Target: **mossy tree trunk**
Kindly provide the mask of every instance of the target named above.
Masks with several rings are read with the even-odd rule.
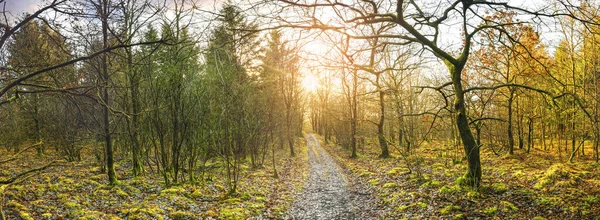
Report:
[[[468,122],[466,110],[464,91],[461,79],[461,75],[467,59],[463,57],[464,61],[463,62],[460,58],[458,62],[453,63],[446,61],[446,65],[450,71],[455,95],[454,108],[456,112],[456,122],[460,137],[463,143],[463,147],[468,161],[468,170],[466,176],[469,184],[475,188],[479,187],[482,175],[480,159],[480,149],[476,142]]]

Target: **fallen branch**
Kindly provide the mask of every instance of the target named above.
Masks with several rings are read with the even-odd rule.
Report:
[[[13,155],[9,158],[0,161],[0,164],[6,163],[11,161],[17,159],[20,154],[34,147],[35,147],[39,146],[43,144],[43,141],[41,141],[35,144],[24,148],[19,151]]]
[[[0,180],[0,184],[11,184],[15,182],[20,178],[28,175],[29,174],[47,169],[48,167],[52,166],[57,163],[62,161],[55,160],[40,167],[28,170],[20,173],[16,175],[9,179],[5,180]],[[22,178],[21,181],[28,178],[29,177],[25,178]]]

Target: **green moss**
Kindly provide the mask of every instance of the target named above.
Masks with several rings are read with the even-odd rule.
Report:
[[[68,209],[73,209],[80,208],[80,205],[74,202],[68,202],[63,205]]]
[[[133,208],[129,209],[128,213],[129,219],[157,219],[162,220],[163,218],[163,214],[164,210],[158,206],[157,205],[154,205],[150,206],[144,206],[137,208]]]
[[[506,201],[501,201],[501,205],[504,207],[503,210],[505,212],[511,211],[511,210],[515,212],[519,210],[513,203]]]
[[[386,195],[385,196],[381,196],[383,199],[384,204],[389,204],[394,202],[398,200],[399,195],[394,193],[390,196]]]
[[[60,190],[60,188],[58,184],[49,184],[49,190],[53,192],[59,192]]]
[[[193,213],[181,211],[176,211],[168,214],[169,218],[176,220],[193,219],[195,219],[195,217]]]
[[[587,196],[587,197],[583,199],[587,204],[592,204],[600,202],[598,201],[600,200],[596,197],[592,195],[591,195]]]
[[[223,191],[227,188],[226,187],[220,184],[214,184],[213,186],[219,190],[219,191]]]
[[[541,205],[552,205],[556,206],[560,204],[562,200],[560,197],[540,197],[537,201],[538,204]]]
[[[387,183],[383,185],[383,188],[389,189],[392,188],[398,188],[398,185],[395,183]]]
[[[460,210],[460,207],[455,205],[449,205],[443,208],[438,212],[443,215],[447,215],[455,211]]]
[[[26,220],[35,220],[30,216],[29,211],[29,209],[23,205],[15,201],[11,201],[7,203],[6,206],[11,208],[16,211],[21,219]]]
[[[170,188],[162,190],[160,194],[162,195],[169,194],[180,194],[184,192],[185,190],[185,189],[178,187],[172,187],[174,188]]]
[[[201,190],[194,190],[193,192],[189,194],[189,197],[193,199],[199,198],[203,196],[203,194]]]
[[[479,191],[473,190],[468,190],[467,193],[467,197],[472,198],[481,198],[482,196],[482,195]]]
[[[372,179],[368,181],[368,185],[369,184],[373,186],[375,186],[379,185],[379,180],[381,179],[377,178],[376,179]]]
[[[225,200],[224,199],[223,203],[228,204],[235,205],[240,204],[242,200],[239,198],[229,198]]]
[[[400,206],[396,209],[398,212],[402,212],[401,213],[405,211],[409,208],[413,206],[414,205],[402,205],[404,206]]]
[[[259,214],[263,208],[264,209],[266,207],[264,203],[260,202],[255,202],[257,203],[251,203],[247,206],[252,210],[254,210],[255,214]]]
[[[58,178],[59,180],[62,184],[71,185],[76,182],[72,179],[64,177],[60,177],[60,175]]]
[[[42,217],[47,218],[52,218],[53,216],[53,214],[46,212],[47,213],[43,213],[42,216]]]
[[[80,181],[82,182],[82,183],[93,186],[94,187],[96,187],[100,185],[100,183],[98,183],[98,182],[91,179],[84,179]]]
[[[363,172],[359,174],[359,177],[368,177],[374,174],[375,173],[371,172],[365,171],[367,172]]]
[[[540,216],[536,216],[531,220],[546,220],[546,218]]]
[[[129,194],[121,189],[120,187],[114,187],[116,194],[121,197],[129,197]]]
[[[588,172],[584,172],[578,171],[566,165],[561,163],[557,163],[549,167],[539,179],[533,187],[536,189],[542,189],[546,186],[556,183],[558,187],[567,187],[575,185],[579,180],[581,175],[587,175]]]
[[[105,198],[111,194],[109,190],[99,189],[101,190],[95,190],[93,193],[94,196],[99,196],[97,197]]]
[[[10,187],[12,188],[12,189],[16,191],[21,191],[25,188],[21,185],[15,185]]]
[[[391,168],[388,172],[385,173],[388,175],[396,175],[409,172],[409,169],[402,167]]]
[[[455,181],[455,185],[458,186],[469,186],[469,179],[465,176],[467,175],[465,175],[458,177]]]
[[[420,186],[425,187],[427,187],[436,188],[442,185],[442,182],[441,182],[437,180],[433,180],[426,182]]]
[[[79,220],[88,220],[105,219],[109,219],[106,217],[104,213],[97,211],[89,211],[89,210],[83,212],[81,217],[77,218]]]
[[[11,201],[7,203],[6,206],[18,211],[29,211],[29,209],[23,205],[15,201]]]
[[[483,211],[488,214],[492,215],[496,213],[498,210],[498,208],[496,207],[487,207],[489,208],[485,208]]]
[[[266,198],[264,197],[257,197],[254,199],[258,202],[266,202]]]
[[[444,187],[440,188],[439,192],[442,194],[450,194],[460,191],[460,188],[456,186],[449,187],[447,186],[442,186]]]
[[[251,197],[251,195],[247,192],[245,192],[239,197],[243,200],[249,200]]]
[[[222,219],[232,219],[239,220],[244,219],[246,218],[244,209],[242,208],[224,208],[219,211],[219,218]]]
[[[453,220],[459,220],[466,219],[466,216],[462,213],[457,213],[459,214],[455,214],[453,217]]]
[[[137,188],[130,185],[123,185],[124,190],[128,191],[129,192],[135,194],[137,194],[142,193],[140,192],[142,191]]]
[[[72,197],[68,194],[64,193],[61,193],[57,195],[57,199],[60,200],[65,200],[69,198],[70,197]]]
[[[433,180],[429,182],[431,184],[428,184],[432,187],[437,187],[441,186],[442,183],[440,181],[436,180]]]
[[[495,191],[499,193],[503,193],[507,191],[508,191],[508,186],[506,184],[502,183],[495,183],[491,185],[494,190]]]
[[[443,164],[439,163],[435,163],[431,165],[431,168],[434,170],[446,170],[446,166]]]
[[[422,202],[418,202],[417,205],[422,208],[425,209],[427,206],[427,204]]]
[[[34,218],[30,216],[30,214],[28,212],[24,211],[19,211],[19,217],[23,220],[34,220]]]
[[[97,174],[99,175],[95,175],[88,178],[95,181],[99,181],[102,180],[106,178],[105,176],[107,175],[104,174]]]

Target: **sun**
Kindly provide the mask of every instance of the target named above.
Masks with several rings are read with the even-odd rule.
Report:
[[[319,85],[319,79],[315,76],[312,74],[307,74],[303,77],[302,82],[302,86],[306,92],[314,92],[318,89]]]

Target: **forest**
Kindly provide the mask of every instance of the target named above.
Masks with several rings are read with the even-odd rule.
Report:
[[[0,0],[0,219],[524,219],[598,219],[600,209],[600,1],[556,0],[509,1],[503,0],[61,0]]]

